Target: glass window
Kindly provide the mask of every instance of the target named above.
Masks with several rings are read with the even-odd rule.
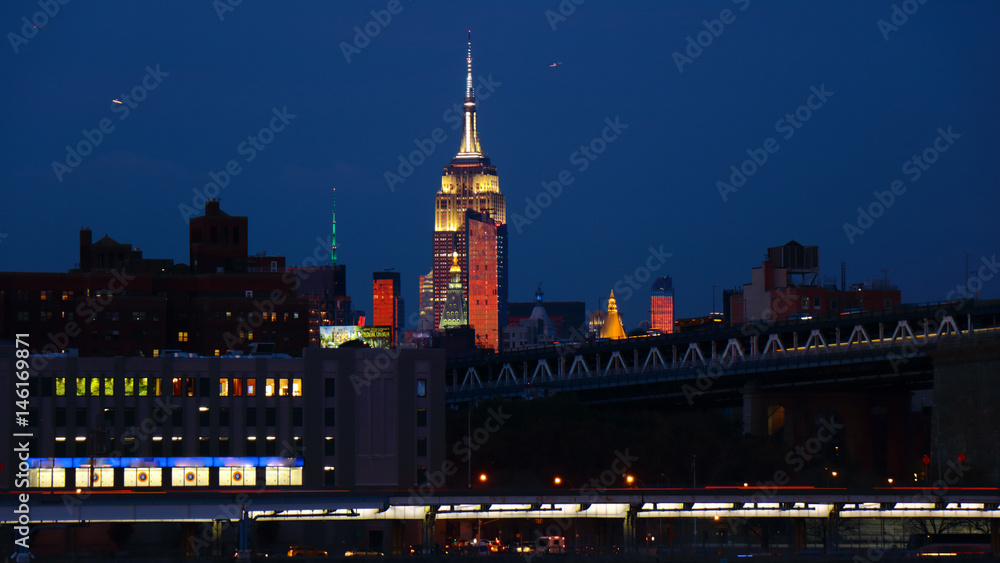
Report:
[[[324,418],[325,422],[324,422],[326,426],[335,426],[335,420],[336,422],[335,413],[335,409],[332,407],[326,407],[324,411],[325,416]]]
[[[303,426],[303,409],[300,407],[294,407],[292,415],[292,422],[293,426]]]
[[[417,379],[416,386],[417,397],[426,397],[426,383],[427,383],[426,379]]]
[[[267,378],[265,388],[265,396],[269,397],[274,396],[275,390],[275,379],[271,378]]]
[[[335,456],[335,439],[332,437],[326,437],[324,444],[324,455],[331,456]]]
[[[240,378],[232,378],[231,383],[232,386],[231,391],[232,396],[238,397],[243,395],[243,380]]]
[[[246,396],[251,397],[256,396],[256,378],[248,378],[246,381]]]
[[[265,411],[265,422],[266,426],[276,426],[276,409],[273,407],[267,407]]]
[[[124,378],[124,396],[133,396],[135,389],[134,382],[134,378]]]
[[[100,396],[101,388],[101,378],[92,377],[90,381],[90,396]]]
[[[114,378],[104,378],[104,396],[114,396]]]
[[[290,395],[289,379],[285,378],[281,378],[279,381],[279,396],[286,396]]]
[[[66,377],[56,377],[55,380],[55,390],[56,396],[65,396],[66,392]]]
[[[292,379],[292,385],[291,392],[292,396],[298,397],[302,396],[302,379],[298,378],[294,378],[296,379]]]
[[[419,408],[416,412],[416,427],[427,427],[427,408]]]
[[[77,377],[76,380],[76,396],[86,396],[86,377]]]
[[[427,438],[422,437],[417,439],[416,450],[416,455],[419,457],[427,457]]]
[[[331,397],[335,397],[335,378],[326,378],[324,381],[324,396],[329,398]]]
[[[225,397],[229,395],[229,378],[221,378],[219,381],[219,396]]]

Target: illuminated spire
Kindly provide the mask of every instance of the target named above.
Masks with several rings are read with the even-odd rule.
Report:
[[[467,69],[467,87],[465,101],[467,104],[471,102],[474,106],[475,100],[475,93],[473,84],[472,69],[471,40],[471,29],[468,33]]]
[[[471,31],[469,29],[467,59],[467,74],[466,93],[464,103],[463,130],[460,147],[456,159],[481,158],[485,156],[481,150],[476,123],[476,109],[475,92],[473,84],[471,45]]]
[[[626,338],[621,319],[617,310],[616,301],[612,289],[608,302],[608,308],[605,320],[600,332],[600,338],[619,339]]]

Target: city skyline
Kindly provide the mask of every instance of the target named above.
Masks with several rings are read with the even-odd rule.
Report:
[[[403,298],[417,304],[417,277],[427,272],[431,237],[405,234],[427,232],[440,171],[459,148],[458,101],[466,32],[476,33],[474,76],[484,148],[504,176],[509,232],[509,300],[529,301],[540,280],[551,301],[585,301],[590,311],[614,289],[627,331],[649,317],[649,291],[654,279],[669,274],[677,292],[676,317],[704,315],[725,288],[747,284],[765,249],[792,241],[819,246],[821,275],[839,279],[840,261],[847,261],[847,284],[886,277],[900,287],[903,303],[951,299],[968,276],[981,281],[981,298],[1000,296],[1000,284],[967,270],[995,273],[998,192],[990,172],[996,151],[997,38],[991,30],[1000,9],[991,3],[924,4],[911,14],[894,11],[894,2],[777,8],[741,0],[710,5],[638,3],[615,7],[585,3],[564,14],[556,1],[545,7],[454,6],[444,12],[432,5],[318,6],[311,10],[244,5],[219,13],[209,4],[182,10],[129,5],[111,9],[66,5],[37,28],[21,29],[40,7],[23,1],[0,8],[9,37],[3,64],[19,81],[9,94],[10,124],[1,134],[8,148],[1,174],[7,195],[21,207],[0,226],[0,267],[6,271],[66,271],[78,261],[77,235],[81,226],[139,246],[147,257],[187,262],[185,206],[201,214],[196,198],[214,178],[225,185],[218,194],[227,213],[249,217],[249,254],[283,255],[291,267],[313,255],[329,239],[333,187],[339,194],[338,262],[348,267],[348,292],[356,308],[372,312],[368,275],[391,267],[402,273]],[[65,146],[88,148],[93,152],[74,159]]]

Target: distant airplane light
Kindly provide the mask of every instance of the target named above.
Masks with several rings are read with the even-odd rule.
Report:
[[[118,99],[114,99],[113,102],[113,103],[122,104],[124,103]]]
[[[564,63],[561,62],[557,62],[549,65],[551,67],[555,67],[560,65]]]

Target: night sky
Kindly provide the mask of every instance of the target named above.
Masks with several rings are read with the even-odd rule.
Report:
[[[457,151],[460,131],[452,113],[464,96],[466,35],[471,28],[481,142],[496,166],[508,206],[510,301],[529,301],[539,281],[549,301],[585,300],[590,310],[616,286],[626,329],[648,318],[648,287],[660,274],[673,276],[677,316],[707,315],[714,293],[746,282],[768,248],[792,240],[820,247],[821,274],[840,282],[840,261],[846,261],[848,284],[887,276],[901,288],[904,303],[952,298],[967,274],[1000,251],[997,178],[1000,4],[990,1],[793,1],[573,2],[245,2],[219,14],[226,1],[67,3],[49,18],[36,1],[7,0],[0,7],[4,44],[0,178],[5,201],[0,229],[0,270],[67,271],[78,261],[78,230],[85,226],[142,249],[145,255],[188,263],[187,226],[181,210],[232,160],[239,169],[219,195],[224,212],[250,217],[250,251],[284,255],[290,264],[301,264],[330,232],[332,188],[337,188],[339,262],[346,264],[355,307],[371,312],[371,272],[391,267],[401,272],[408,313],[416,311],[418,275],[430,270],[434,198],[443,168]],[[420,143],[430,155],[390,189],[385,173],[395,173]],[[1000,276],[985,268],[980,297],[1000,296]],[[67,159],[67,145],[86,148],[103,123],[107,130],[88,156]],[[259,150],[247,140],[273,124],[280,131],[264,133]],[[564,171],[565,186],[544,191]],[[859,220],[859,206],[878,216]],[[42,30],[24,26],[34,15]],[[527,210],[526,198],[546,206]]]

